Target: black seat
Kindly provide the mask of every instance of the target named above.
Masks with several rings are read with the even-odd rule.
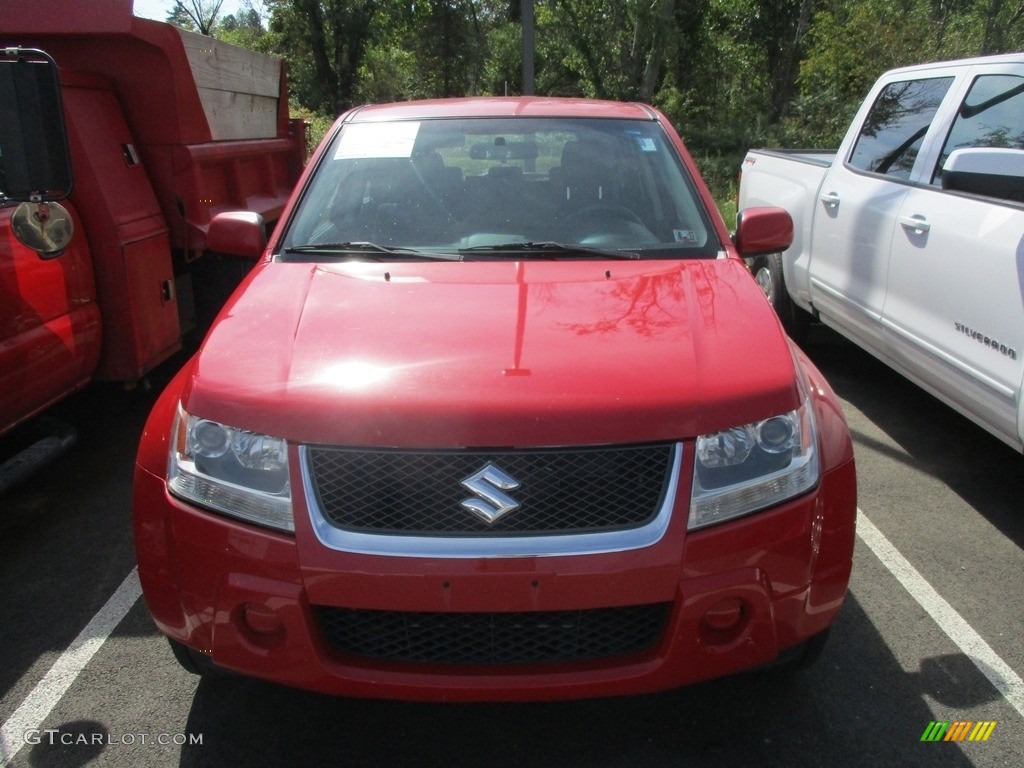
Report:
[[[623,177],[618,173],[620,149],[610,139],[596,138],[586,138],[567,142],[563,148],[558,179],[561,186],[563,207],[570,211],[576,211],[598,204],[618,204],[622,202],[620,193]]]

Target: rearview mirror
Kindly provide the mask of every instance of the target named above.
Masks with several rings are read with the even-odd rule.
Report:
[[[959,149],[952,152],[943,166],[941,185],[943,189],[970,193],[1019,202],[1024,202],[1024,151],[1016,149],[979,147]]]
[[[539,154],[537,144],[531,141],[506,142],[499,137],[493,143],[485,142],[473,144],[470,149],[470,158],[476,160],[495,160],[503,162],[514,160],[535,160]]]
[[[0,48],[0,200],[40,203],[64,199],[71,193],[72,175],[57,66],[48,54],[34,49]]]

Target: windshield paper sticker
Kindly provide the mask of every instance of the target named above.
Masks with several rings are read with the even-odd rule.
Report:
[[[393,122],[389,123],[361,123],[348,125],[344,129],[334,159],[375,158],[410,158],[420,125],[420,122]]]

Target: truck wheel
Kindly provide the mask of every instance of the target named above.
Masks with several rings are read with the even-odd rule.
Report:
[[[757,257],[754,261],[751,269],[758,284],[768,301],[778,313],[780,298],[786,291],[783,278],[781,254],[775,253]]]
[[[793,303],[784,283],[781,253],[772,253],[754,259],[751,270],[759,286],[780,319],[787,334],[796,342],[802,343],[807,340],[812,317]]]

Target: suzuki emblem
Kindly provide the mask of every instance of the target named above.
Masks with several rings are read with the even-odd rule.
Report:
[[[462,500],[461,506],[477,515],[491,525],[504,515],[521,505],[503,491],[519,488],[519,482],[497,467],[489,463],[479,471],[461,481],[461,485],[474,493],[478,497]]]

